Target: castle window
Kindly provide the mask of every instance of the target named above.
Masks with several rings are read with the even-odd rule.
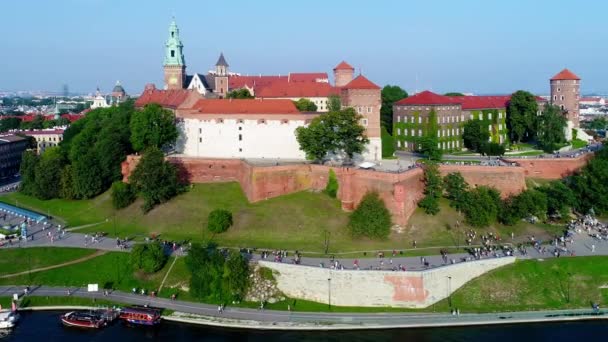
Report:
[[[238,119],[237,122],[238,123],[242,124],[244,121],[243,119]]]
[[[422,117],[419,116],[418,119],[418,123],[422,123]]]
[[[397,116],[397,121],[398,123],[401,122],[401,116]]]
[[[281,123],[284,124],[288,124],[288,120],[284,119],[286,120],[282,120]]]
[[[422,136],[422,131],[420,128],[418,131],[418,136]]]
[[[372,109],[372,107],[367,107],[367,112],[370,113],[371,113]]]
[[[239,148],[239,152],[242,152],[242,148]]]
[[[401,135],[401,130],[399,127],[397,130],[397,135]]]
[[[561,92],[561,88],[557,88],[557,92]]]
[[[408,135],[408,130],[406,129],[405,128],[403,132],[405,137],[406,136]]]
[[[564,100],[564,96],[562,94],[560,97],[560,100],[564,101],[562,100]]]
[[[367,127],[368,123],[368,120],[366,119],[362,119],[362,125],[366,127]]]
[[[242,131],[242,127],[238,127],[238,130],[241,131]]]
[[[492,113],[488,113],[488,119],[491,120],[492,120]]]
[[[413,129],[411,129],[411,136],[415,136],[415,130]]]
[[[171,50],[171,57],[175,57],[175,50]]]
[[[199,143],[202,143],[202,137],[199,138]]]
[[[239,134],[238,136],[238,140],[241,141],[242,141],[242,134]]]
[[[397,147],[400,148],[401,148],[401,142],[399,139],[397,142]]]
[[[174,37],[174,33],[172,30],[171,35],[172,39]]]
[[[202,128],[199,128],[199,134],[202,134]]]
[[[557,100],[557,96],[555,94],[553,97],[554,102],[555,101]]]

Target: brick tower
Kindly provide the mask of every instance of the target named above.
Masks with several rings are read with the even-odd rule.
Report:
[[[366,128],[366,135],[370,141],[365,152],[363,153],[363,157],[367,160],[372,160],[377,161],[382,159],[381,146],[380,116],[381,100],[381,88],[362,75],[360,75],[340,88],[340,93],[341,101],[343,107],[353,107],[357,113],[363,116],[361,124]]]
[[[166,43],[165,56],[163,66],[164,64],[164,89],[183,89],[187,86],[185,84],[186,76],[186,68],[185,59],[183,53],[183,45],[179,37],[179,31],[174,18],[169,27],[169,37]]]
[[[350,65],[344,61],[343,61],[333,69],[334,73],[334,79],[336,87],[341,87],[347,84],[353,80],[354,72],[354,68]]]
[[[579,128],[579,111],[580,89],[580,78],[566,68],[550,79],[550,92],[552,104],[559,106],[567,119],[570,132],[572,128]]]
[[[225,98],[228,91],[229,91],[228,76],[228,68],[229,66],[224,57],[223,53],[221,53],[215,66],[216,67],[215,82],[215,91],[217,95],[221,98]]]

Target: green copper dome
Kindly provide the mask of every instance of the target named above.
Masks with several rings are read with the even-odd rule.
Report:
[[[169,36],[166,44],[164,63],[165,66],[185,66],[185,59],[183,53],[183,45],[179,37],[179,30],[176,23],[174,19],[173,19],[169,27]]]

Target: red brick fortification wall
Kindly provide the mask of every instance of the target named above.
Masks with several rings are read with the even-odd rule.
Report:
[[[461,165],[440,165],[440,171],[443,176],[453,172],[459,172],[471,187],[480,185],[493,187],[500,191],[503,198],[513,194],[518,194],[526,189],[525,176],[525,170],[520,167],[479,166]]]
[[[588,153],[576,158],[566,158],[520,159],[506,159],[506,161],[516,163],[524,169],[526,177],[534,178],[553,179],[560,179],[572,174],[584,166],[593,157],[593,153]]]

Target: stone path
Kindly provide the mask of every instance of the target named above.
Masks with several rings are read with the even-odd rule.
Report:
[[[50,270],[53,269],[67,266],[83,262],[97,257],[105,254],[108,252],[101,250],[96,251],[96,252],[84,257],[66,262],[59,264],[49,266],[40,268],[38,268],[27,271],[0,276],[0,278],[9,278],[27,274]]]

